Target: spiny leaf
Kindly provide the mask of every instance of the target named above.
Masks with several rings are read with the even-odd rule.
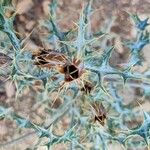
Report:
[[[150,18],[147,18],[143,20],[141,20],[137,14],[133,14],[129,13],[131,17],[134,21],[137,28],[141,30],[145,30],[145,28],[149,25],[148,20]]]

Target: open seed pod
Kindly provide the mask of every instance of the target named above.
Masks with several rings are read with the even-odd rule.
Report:
[[[42,68],[44,68],[44,67],[49,69],[54,68],[60,73],[64,74],[64,80],[67,82],[69,82],[79,78],[82,74],[84,72],[83,69],[83,64],[80,60],[74,59],[72,61],[68,59],[67,58],[64,54],[53,50],[42,50],[35,54],[33,54],[33,59],[35,60],[34,64]]]

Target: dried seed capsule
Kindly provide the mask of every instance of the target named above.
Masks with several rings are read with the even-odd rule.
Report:
[[[102,103],[98,104],[100,103],[96,102],[92,104],[92,106],[94,109],[94,116],[95,114],[94,119],[95,123],[97,121],[103,126],[104,126],[106,118],[107,118],[106,115],[106,110],[104,106],[103,107]]]

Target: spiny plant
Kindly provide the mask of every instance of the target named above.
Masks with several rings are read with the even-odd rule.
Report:
[[[116,142],[124,148],[128,148],[149,147],[149,141],[150,117],[148,113],[143,111],[144,118],[142,123],[134,128],[130,128],[130,121],[134,125],[137,120],[141,117],[141,109],[135,112],[133,100],[130,104],[125,104],[125,100],[120,94],[120,88],[123,87],[133,86],[143,88],[143,97],[149,96],[150,87],[149,86],[149,68],[144,74],[133,70],[135,66],[143,65],[142,52],[143,47],[150,43],[150,34],[146,28],[148,25],[148,18],[141,20],[137,15],[129,14],[134,21],[137,32],[135,40],[125,41],[122,44],[130,50],[130,56],[128,62],[123,66],[119,68],[111,66],[110,61],[112,53],[115,49],[115,46],[106,44],[104,40],[112,37],[104,31],[92,32],[91,27],[91,15],[94,11],[92,8],[92,0],[88,2],[81,12],[78,23],[76,23],[76,27],[66,32],[62,31],[57,22],[57,0],[52,0],[49,6],[50,12],[48,20],[41,21],[40,23],[43,28],[47,29],[49,35],[43,41],[51,44],[52,49],[41,49],[37,52],[32,52],[24,47],[24,39],[18,38],[13,27],[13,23],[15,15],[9,17],[5,16],[7,11],[15,9],[11,1],[1,0],[0,7],[0,23],[1,39],[0,43],[1,47],[0,57],[1,69],[0,71],[1,75],[6,76],[15,83],[16,89],[16,101],[25,89],[33,87],[39,82],[40,87],[40,91],[36,91],[37,104],[36,109],[41,106],[44,106],[47,117],[51,118],[49,122],[44,119],[42,124],[37,124],[33,121],[16,113],[11,107],[0,106],[0,120],[8,119],[16,122],[19,128],[25,128],[34,130],[29,135],[37,133],[39,139],[37,143],[27,149],[38,149],[42,144],[41,140],[47,139],[44,145],[49,149],[60,143],[67,143],[66,148],[74,150],[78,149],[107,150],[112,143]],[[63,117],[69,118],[70,123],[63,135],[59,135],[54,132],[60,124]],[[54,106],[57,100],[62,102],[56,107]],[[5,144],[0,144],[2,148]],[[4,68],[7,64],[8,68]],[[109,81],[105,80],[106,77]]]

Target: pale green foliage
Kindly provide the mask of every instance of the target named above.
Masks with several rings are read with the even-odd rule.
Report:
[[[65,77],[54,69],[41,69],[33,64],[32,54],[27,49],[26,52],[22,52],[22,47],[21,40],[19,40],[15,34],[13,27],[13,18],[6,18],[4,14],[6,8],[11,3],[2,2],[0,8],[0,30],[6,34],[9,38],[13,49],[9,49],[14,52],[10,76],[15,83],[17,91],[17,96],[27,87],[34,86],[35,81],[42,81],[43,85],[41,92],[37,94],[37,99],[43,104],[48,104],[48,100],[51,104],[53,100],[49,96],[52,92],[57,92],[59,97],[63,100],[63,104],[57,109],[51,108],[47,108],[48,113],[52,117],[52,121],[49,126],[40,126],[25,118],[17,114],[8,108],[0,107],[0,119],[6,118],[14,120],[20,128],[28,128],[32,129],[39,135],[39,139],[46,137],[49,141],[45,144],[49,150],[54,144],[63,143],[70,143],[70,149],[74,150],[79,149],[87,149],[85,144],[82,143],[82,135],[85,136],[84,142],[92,145],[91,150],[106,150],[109,143],[116,141],[124,147],[128,147],[149,146],[149,138],[150,118],[149,114],[145,112],[143,113],[144,119],[142,124],[135,129],[129,129],[125,122],[126,122],[140,116],[140,112],[134,112],[132,105],[125,105],[124,100],[119,94],[117,85],[110,80],[111,83],[104,85],[104,78],[108,77],[111,79],[116,79],[121,85],[130,84],[130,80],[139,80],[144,83],[146,79],[147,84],[143,88],[145,93],[149,93],[150,89],[149,84],[149,76],[148,72],[144,74],[137,72],[132,72],[133,67],[142,63],[141,55],[143,47],[150,43],[150,35],[146,28],[148,25],[148,19],[141,21],[137,15],[131,15],[135,22],[137,30],[137,37],[135,41],[124,42],[126,47],[130,48],[131,57],[125,67],[120,69],[111,66],[109,62],[112,54],[115,48],[114,46],[101,45],[101,39],[107,37],[107,33],[104,31],[98,31],[96,34],[91,32],[90,16],[93,11],[92,8],[92,1],[88,2],[84,10],[81,12],[79,20],[77,24],[77,30],[70,30],[67,32],[63,32],[57,23],[57,17],[56,13],[57,7],[57,1],[52,0],[50,7],[50,15],[49,20],[43,21],[42,25],[49,30],[49,35],[45,41],[51,43],[55,49],[63,53],[71,60],[80,57],[81,61],[84,62],[84,69],[89,72],[87,80],[91,83],[94,88],[88,94],[81,91],[81,87],[78,83],[72,82],[63,89],[60,88]],[[103,103],[108,113],[105,128],[100,125],[101,124],[90,121],[96,116],[92,112],[92,108],[87,108],[87,114],[82,107],[87,104],[92,105],[93,102]],[[67,114],[70,116],[71,122],[69,128],[62,136],[58,136],[53,133],[53,128],[60,119]],[[130,139],[137,135],[141,136],[144,140],[144,142],[135,143]],[[94,48],[94,45],[98,45],[99,49],[105,47],[105,49],[101,52]],[[52,77],[56,77],[56,80],[52,80]],[[83,135],[81,131],[85,131]]]

